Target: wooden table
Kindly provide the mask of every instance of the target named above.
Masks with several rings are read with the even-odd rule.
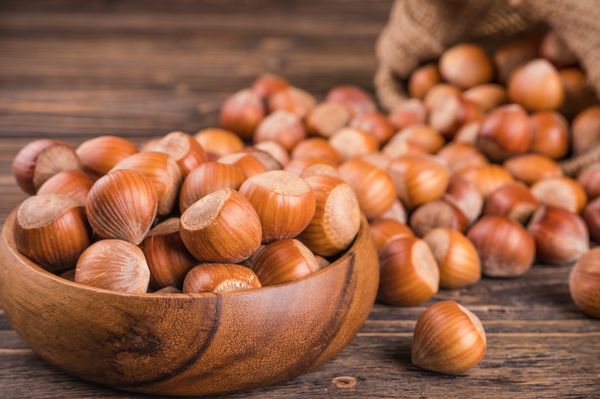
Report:
[[[282,74],[296,84],[322,96],[331,85],[349,82],[370,88],[375,62],[373,51],[375,37],[387,19],[390,1],[203,1],[89,1],[62,0],[50,1],[2,1],[0,12],[0,222],[25,197],[14,184],[9,165],[18,149],[35,137],[55,137],[76,144],[87,137],[103,134],[117,134],[133,138],[136,142],[174,130],[193,132],[216,123],[219,104],[226,95],[247,85],[264,70]],[[452,291],[443,290],[435,299],[454,299],[474,311],[486,326],[489,348],[483,363],[466,376],[450,377],[422,371],[410,364],[410,343],[415,321],[425,307],[398,308],[376,305],[358,337],[337,358],[312,373],[272,387],[230,397],[276,398],[337,396],[342,397],[587,397],[600,395],[600,322],[583,316],[570,301],[567,284],[569,267],[536,267],[524,277],[511,280],[485,280],[472,288]],[[23,344],[0,309],[0,398],[137,397],[80,381],[46,364]]]

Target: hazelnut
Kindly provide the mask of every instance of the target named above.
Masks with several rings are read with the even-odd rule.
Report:
[[[292,239],[286,239],[271,243],[264,248],[254,259],[254,271],[263,285],[267,286],[281,284],[297,280],[320,270],[319,263],[312,252],[303,244],[300,241]]]
[[[373,218],[381,215],[389,209],[390,209],[396,199],[396,193],[393,181],[389,174],[384,170],[378,168],[360,159],[355,159],[344,162],[338,169],[341,178],[349,184],[356,194],[360,208],[368,218]]]
[[[340,103],[349,107],[354,115],[376,111],[377,109],[375,102],[371,96],[364,90],[359,87],[350,85],[343,85],[335,87],[330,90],[326,97],[326,101]]]
[[[243,173],[246,178],[248,178],[261,173],[267,171],[267,167],[253,154],[245,152],[239,152],[222,156],[218,160],[218,162],[223,164],[235,166],[239,168]]]
[[[579,174],[577,178],[578,183],[581,185],[586,193],[588,199],[592,200],[600,196],[600,163],[594,163],[584,168]]]
[[[458,176],[454,176],[450,181],[447,190],[443,197],[444,201],[452,205],[464,215],[468,224],[472,223],[478,219],[482,211],[484,201],[483,196],[479,191],[474,184]]]
[[[176,287],[181,287],[185,276],[190,269],[198,263],[185,247],[180,235],[179,218],[169,218],[152,229],[141,244],[142,249],[150,271],[150,286],[154,289],[159,289],[171,286]]]
[[[93,287],[121,292],[136,294],[142,294],[147,292],[150,276],[150,272],[143,253],[141,249],[135,245],[125,241],[111,239],[99,241],[93,244],[82,253],[77,262],[75,274],[75,282]]]
[[[547,178],[559,177],[562,176],[562,170],[556,162],[550,158],[539,154],[526,154],[512,157],[504,162],[504,166],[509,173],[516,179],[530,185]]]
[[[324,102],[315,106],[308,115],[306,119],[307,129],[313,134],[328,138],[344,127],[348,125],[352,117],[352,114],[349,108],[340,103],[332,102]]]
[[[389,120],[394,127],[399,130],[417,124],[425,124],[427,120],[427,109],[425,105],[420,99],[412,98],[402,102],[393,108],[389,115]]]
[[[577,263],[571,270],[569,280],[569,286],[571,297],[578,308],[591,317],[600,318],[600,264],[598,260],[600,256],[600,248],[594,248],[582,256]]]
[[[254,145],[254,148],[259,151],[269,154],[273,158],[274,158],[281,167],[285,167],[289,163],[290,157],[288,151],[280,144],[275,141],[266,140],[258,143]]]
[[[342,160],[347,160],[360,157],[362,155],[377,152],[379,148],[379,144],[375,138],[367,133],[355,128],[344,128],[335,133],[329,140],[330,144],[336,151],[341,156]]]
[[[62,171],[81,168],[80,162],[74,150],[68,144],[52,140],[42,139],[31,142],[21,149],[14,159],[12,166],[12,171],[17,183],[24,192],[32,195],[36,193],[40,186],[53,176]]]
[[[425,125],[413,125],[399,131],[397,134],[392,137],[388,144],[389,146],[393,146],[396,142],[407,141],[413,144],[431,154],[434,154],[440,150],[444,145],[445,141],[441,134],[437,130]]]
[[[581,185],[575,180],[567,177],[554,177],[541,180],[534,184],[531,188],[532,194],[537,198],[540,203],[564,208],[574,213],[580,213],[586,205],[587,201],[585,192]]]
[[[478,317],[462,306],[452,301],[443,301],[430,306],[418,319],[413,336],[411,360],[415,365],[428,370],[448,374],[463,374],[481,362],[486,352],[487,343],[484,329]]]
[[[390,241],[380,252],[380,281],[378,299],[387,304],[397,306],[417,306],[429,300],[438,292],[439,282],[439,273],[435,258],[427,244],[422,240],[413,236],[404,236]]]
[[[266,73],[257,78],[253,83],[251,88],[253,92],[263,99],[266,99],[273,94],[278,91],[286,88],[290,85],[288,81],[281,77],[274,74]]]
[[[576,116],[572,123],[572,140],[573,150],[575,154],[579,154],[583,153],[600,141],[600,105],[596,105],[588,108],[583,111]]]
[[[597,242],[600,241],[600,200],[597,198],[587,204],[584,210],[583,215],[585,221],[592,239]]]
[[[530,115],[530,125],[532,136],[531,151],[555,159],[560,159],[565,157],[569,150],[569,137],[568,124],[565,118],[559,113],[552,111],[545,111],[536,113]]]
[[[261,97],[249,89],[244,89],[232,95],[225,100],[221,108],[220,119],[220,123],[223,128],[234,132],[239,135],[242,139],[250,139],[256,128],[265,116],[265,109]]]
[[[485,198],[486,198],[493,192],[502,186],[506,184],[514,181],[511,174],[504,168],[498,165],[494,165],[490,164],[466,169],[457,175],[473,184]]]
[[[116,164],[129,157],[139,152],[137,148],[130,140],[115,136],[101,136],[87,140],[80,144],[76,149],[76,153],[85,171],[98,177],[105,176]]]
[[[276,142],[289,151],[298,143],[306,137],[306,131],[300,117],[295,113],[284,110],[277,110],[265,117],[258,126],[254,133],[254,142],[257,143],[264,141],[271,140]]]
[[[512,155],[528,152],[531,145],[532,135],[528,116],[526,112],[521,106],[514,104],[510,104],[498,108],[491,112],[484,120],[479,133],[477,141],[479,148],[487,155],[494,160],[500,161],[505,159]]]
[[[555,67],[547,61],[543,59],[535,59],[519,67],[511,74],[508,84],[508,93],[510,101],[520,104],[528,110],[533,112],[537,111],[552,110],[556,109],[562,105],[564,97],[564,92],[561,80]]]
[[[535,242],[524,227],[511,219],[503,216],[485,215],[469,230],[468,237],[475,246],[479,254],[483,269],[483,274],[489,277],[515,277],[523,274],[529,270],[533,263],[535,255]]]
[[[90,243],[88,229],[83,209],[80,204],[67,197],[56,194],[41,194],[26,199],[19,207],[15,219],[14,230],[16,247],[21,253],[39,264],[49,272],[60,272],[73,267],[80,255]]]
[[[301,178],[287,171],[269,171],[252,177],[246,180],[240,188],[240,192],[247,197],[255,209],[261,222],[263,231],[262,242],[265,243],[295,237],[303,231],[313,218],[315,211],[315,196],[309,185]]]
[[[96,234],[101,238],[115,238],[138,244],[142,241],[149,230],[157,214],[158,200],[154,186],[149,178],[139,172],[132,170],[117,170],[99,179],[92,187],[87,197],[86,212],[89,222]]]
[[[528,187],[521,183],[516,182],[512,182],[504,185],[493,191],[486,201],[483,213],[487,215],[496,215],[508,217],[522,224],[526,223],[534,212],[539,206],[539,202],[533,195]]]
[[[466,90],[463,94],[463,98],[470,101],[479,107],[482,112],[487,113],[500,106],[506,104],[508,99],[506,91],[504,87],[498,84],[487,83],[485,84],[478,85]]]
[[[306,117],[311,110],[315,107],[316,103],[314,96],[302,89],[291,86],[277,91],[268,98],[268,106],[270,113],[278,110],[282,110],[291,112],[302,118]]]
[[[244,148],[244,142],[234,133],[227,130],[216,128],[207,128],[196,133],[194,137],[200,144],[206,152],[208,160],[215,160],[222,156],[233,153],[242,151]]]
[[[260,220],[250,202],[241,193],[229,188],[225,188],[206,195],[186,209],[180,217],[180,233],[184,244],[193,256],[205,262],[215,262],[236,263],[244,260],[251,256],[260,246],[262,232]]]
[[[154,145],[149,147],[144,151],[154,151],[163,153],[168,155],[175,160],[180,169],[182,176],[186,176],[206,160],[206,155],[202,147],[195,138],[188,134],[179,131],[169,133],[161,139]]]
[[[585,223],[579,216],[561,208],[549,206],[543,206],[534,214],[528,225],[528,231],[534,239],[536,244],[536,254],[539,260],[550,263],[570,263],[575,261],[580,258],[583,254],[589,250],[589,244],[588,231]]]
[[[397,238],[400,238],[408,236],[413,236],[413,233],[408,226],[395,220],[389,219],[378,219],[370,223],[370,231],[378,251],[381,251],[388,243]]]
[[[477,251],[471,241],[460,232],[451,228],[446,227],[444,228],[437,228],[430,231],[425,235],[423,239],[429,246],[438,264],[440,275],[440,287],[449,288],[459,288],[476,283],[480,280],[481,272],[480,260]]]
[[[234,292],[259,288],[261,287],[261,283],[253,271],[246,267],[240,265],[232,264],[212,263],[214,264],[200,264],[189,271],[184,280],[183,289],[183,293],[217,293]]]
[[[414,97],[422,100],[430,89],[437,84],[441,83],[441,77],[437,64],[430,63],[422,66],[414,70],[409,77],[408,86],[408,91],[411,97]]]
[[[328,140],[321,138],[309,138],[299,143],[298,143],[291,153],[292,159],[298,159],[308,157],[315,157],[324,159],[335,166],[342,162],[339,154],[331,145]]]
[[[60,172],[49,179],[39,188],[37,194],[47,194],[51,193],[63,195],[79,203],[80,205],[85,206],[88,193],[94,183],[91,178],[80,170],[68,170],[66,171]]]
[[[574,67],[560,70],[559,75],[564,91],[564,101],[560,111],[567,116],[573,116],[584,110],[584,109],[598,102],[593,88],[588,84],[586,76],[583,71],[579,68]]]
[[[429,233],[433,229],[441,227],[449,227],[463,232],[467,229],[469,222],[461,211],[453,205],[443,200],[435,200],[424,204],[415,209],[410,217],[410,224],[411,228],[417,236],[422,237]]]
[[[482,47],[472,44],[458,44],[446,50],[440,58],[439,63],[440,74],[445,81],[463,88],[469,88],[484,83],[490,82],[494,76],[494,66]]]
[[[395,133],[395,128],[385,115],[379,112],[371,112],[360,114],[353,118],[349,126],[358,129],[368,133],[374,137],[380,144],[387,142]]]
[[[487,159],[477,148],[470,144],[458,142],[452,142],[440,149],[437,154],[441,159],[445,160],[451,173],[456,174],[472,167],[480,166],[488,164]]]

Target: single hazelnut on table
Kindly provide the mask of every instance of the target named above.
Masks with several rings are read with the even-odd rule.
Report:
[[[268,154],[273,158],[283,167],[288,164],[290,160],[290,156],[287,150],[280,144],[275,141],[268,140],[266,141],[262,141],[259,143],[257,143],[253,146],[255,149]]]
[[[492,111],[484,120],[479,133],[477,141],[478,147],[488,156],[493,160],[500,161],[517,154],[528,152],[530,148],[532,140],[532,135],[527,112],[520,106],[516,104],[509,104],[498,108]]]
[[[425,241],[413,236],[407,236],[391,240],[380,252],[380,283],[377,299],[384,303],[396,306],[417,306],[429,300],[438,292],[439,284],[439,270],[434,256]]]
[[[253,269],[261,282],[265,286],[275,285],[290,282],[301,278],[320,270],[319,263],[312,252],[300,241],[293,239],[286,239],[277,241],[267,245],[255,258],[253,264]]]
[[[447,201],[439,199],[421,205],[413,211],[410,217],[410,225],[416,236],[423,237],[432,230],[441,227],[449,227],[461,231],[465,231],[470,223],[463,213],[456,207]]]
[[[452,174],[457,174],[471,167],[485,165],[488,163],[487,158],[474,146],[470,144],[458,142],[452,142],[442,147],[436,155],[447,162],[448,168]]]
[[[599,242],[600,240],[600,199],[596,198],[588,204],[584,210],[583,215],[585,221],[589,231],[591,237],[594,241]]]
[[[433,229],[423,238],[430,247],[439,267],[440,277],[440,287],[447,288],[458,288],[473,284],[480,280],[481,274],[481,267],[478,252],[470,240],[457,230],[447,227]]]
[[[578,183],[580,184],[586,193],[588,199],[592,200],[600,196],[600,163],[595,163],[588,166],[581,170],[577,178]]]
[[[414,97],[422,100],[430,89],[437,84],[441,83],[441,76],[438,67],[435,63],[431,63],[422,66],[414,70],[409,77],[408,86],[408,91],[411,97]]]
[[[285,79],[277,75],[269,73],[265,73],[256,79],[253,83],[251,89],[255,93],[263,99],[267,99],[269,96],[278,91],[286,88],[290,86],[289,82]]]
[[[572,144],[574,153],[579,154],[584,153],[594,145],[600,142],[600,105],[598,105],[587,108],[576,116],[572,123]]]
[[[394,239],[414,235],[410,228],[404,224],[392,219],[379,219],[370,223],[370,231],[378,251],[380,251],[390,242]]]
[[[521,183],[517,182],[511,182],[502,186],[490,194],[486,201],[483,213],[487,215],[496,215],[508,217],[522,224],[526,223],[530,218],[533,213],[539,206],[539,201],[533,195],[528,187]]]
[[[539,154],[526,154],[514,156],[508,159],[504,162],[504,166],[509,173],[516,179],[530,185],[547,178],[559,177],[563,175],[562,170],[556,162],[550,158]]]
[[[252,177],[246,180],[240,188],[240,192],[249,199],[258,214],[262,227],[263,234],[262,239],[263,243],[295,237],[303,231],[313,218],[315,211],[315,196],[309,185],[301,178],[287,171],[270,171]]]
[[[574,65],[578,62],[576,57],[563,40],[561,40],[554,31],[548,31],[544,36],[541,41],[538,49],[540,56],[551,62],[553,64],[558,68]]]
[[[508,94],[510,101],[520,104],[529,111],[535,112],[536,111],[553,110],[558,108],[563,104],[564,96],[564,91],[560,77],[555,67],[546,60],[542,59],[535,59],[520,66],[511,74],[508,84]]]
[[[508,99],[506,91],[504,87],[498,84],[490,83],[484,83],[467,89],[463,94],[463,98],[470,101],[479,107],[482,112],[487,113],[500,106],[506,104]]]
[[[356,194],[361,209],[368,218],[374,218],[380,216],[390,208],[396,199],[396,192],[394,184],[391,177],[386,171],[376,167],[360,159],[354,159],[344,162],[338,169],[340,177],[350,185]]]
[[[389,114],[388,118],[392,125],[398,130],[417,124],[425,124],[427,121],[427,109],[423,101],[415,98],[411,98],[403,101],[394,107]]]
[[[248,178],[261,173],[267,171],[267,168],[254,154],[246,152],[238,152],[236,153],[228,154],[218,158],[217,162],[224,164],[235,166],[241,169],[247,179]]]
[[[75,274],[75,282],[93,287],[127,293],[142,294],[147,292],[150,279],[150,272],[143,253],[141,249],[135,245],[121,240],[110,239],[99,241],[93,244],[84,251],[77,262]]]
[[[233,292],[260,288],[262,285],[255,273],[250,269],[244,266],[233,264],[214,263],[210,264],[201,264],[191,269],[184,279],[183,288],[183,293],[216,293]]]
[[[424,203],[432,201],[441,197],[445,192],[449,182],[450,174],[446,166],[436,158],[428,155],[416,154],[399,156],[391,162],[388,168],[388,172],[392,178],[395,186],[397,195],[404,204],[409,208],[413,208]]]
[[[307,157],[315,157],[323,159],[335,166],[341,163],[341,156],[331,145],[327,139],[314,137],[315,138],[309,138],[297,144],[295,148],[292,150],[291,155],[292,159],[299,159]]]
[[[587,198],[583,187],[574,179],[567,177],[554,177],[538,181],[531,188],[531,192],[538,200],[542,204],[560,207],[574,213],[581,213],[587,202]]]
[[[397,198],[390,208],[377,218],[375,219],[390,219],[406,225],[407,219],[407,214],[405,209],[401,202]]]
[[[316,105],[306,117],[306,124],[308,129],[311,134],[327,138],[330,137],[342,128],[348,125],[352,117],[352,113],[348,107],[340,103],[334,102],[324,102]]]
[[[481,261],[483,274],[489,277],[515,277],[523,274],[531,268],[535,257],[535,244],[534,240],[523,226],[507,217],[491,215],[485,215],[470,229],[467,236],[476,247]]]
[[[585,74],[580,68],[574,67],[560,70],[559,72],[559,76],[561,80],[564,92],[564,102],[560,109],[562,113],[568,116],[574,116],[586,108],[593,105],[598,102],[594,90],[588,82]]]
[[[50,193],[63,195],[77,202],[83,206],[85,206],[88,193],[94,183],[90,177],[80,170],[68,170],[66,171],[60,172],[49,179],[39,188],[37,194],[48,194]]]
[[[316,105],[316,100],[313,95],[302,89],[291,86],[277,91],[268,97],[268,107],[270,112],[274,112],[278,110],[283,110],[291,112],[297,115],[301,118],[305,118]]]
[[[271,140],[276,142],[289,151],[298,143],[306,137],[306,130],[300,117],[296,114],[292,112],[284,110],[277,110],[264,118],[255,130],[253,139],[256,144],[263,141]]]
[[[97,235],[102,239],[113,238],[127,241],[135,244],[140,244],[152,225],[157,213],[158,203],[157,195],[152,182],[149,178],[139,172],[132,170],[117,170],[99,179],[92,187],[88,195],[86,205],[86,212],[89,223]]]
[[[180,219],[180,231],[181,237],[186,247],[194,257],[205,262],[215,262],[236,263],[248,258],[257,250],[260,245],[262,232],[260,221],[251,203],[241,194],[235,190],[229,188],[225,188],[207,195],[193,204],[184,211]]]
[[[29,143],[21,149],[14,159],[12,165],[12,171],[17,183],[22,190],[28,194],[34,195],[41,185],[54,175],[62,171],[74,169],[81,169],[81,164],[74,150],[68,144],[48,139],[41,139]]]
[[[447,190],[443,197],[444,201],[452,205],[462,213],[466,219],[468,224],[475,222],[481,214],[484,201],[483,196],[474,184],[458,176],[454,176],[450,180]]]
[[[502,166],[490,164],[466,169],[457,175],[473,184],[482,195],[486,198],[493,192],[502,186],[506,184],[514,181],[512,175],[504,168]]]
[[[204,149],[207,155],[207,160],[215,160],[222,156],[233,153],[242,151],[244,148],[244,142],[234,133],[225,129],[215,128],[207,128],[196,133],[194,137]]]
[[[392,137],[389,142],[389,145],[393,145],[395,142],[402,141],[408,141],[423,149],[428,153],[433,154],[437,153],[445,144],[445,140],[439,132],[431,127],[426,125],[413,125],[401,130]]]
[[[163,288],[171,286],[176,287],[181,287],[185,276],[190,269],[198,263],[196,259],[192,256],[186,248],[180,235],[180,223],[179,218],[169,218],[152,229],[140,245],[145,256],[150,272],[150,287],[157,290]]]
[[[128,157],[138,153],[137,147],[130,141],[121,137],[105,135],[90,139],[83,142],[77,147],[76,152],[84,170],[98,177],[105,175],[118,163]]]
[[[175,160],[180,169],[182,176],[186,176],[206,160],[206,155],[204,150],[196,139],[187,133],[176,131],[166,135],[155,144],[147,148],[145,151],[152,151],[164,153],[168,155]]]
[[[303,178],[316,175],[340,176],[337,169],[330,160],[319,157],[311,156],[307,156],[301,158],[295,159],[288,163],[285,169],[287,171]]]
[[[341,156],[342,160],[347,160],[359,157],[366,154],[378,152],[379,144],[375,138],[369,134],[361,130],[354,128],[343,128],[334,134],[329,140],[330,145],[335,149],[337,153]]]
[[[556,264],[561,264],[574,262],[589,250],[589,237],[587,228],[585,223],[581,217],[564,209],[550,206],[543,206],[534,214],[528,225],[528,231],[534,239],[536,244],[536,254],[538,259],[544,262]]]
[[[261,97],[248,88],[235,93],[227,98],[222,105],[219,120],[222,127],[235,133],[245,140],[252,138],[254,131],[265,116],[266,112]]]
[[[571,270],[569,280],[570,295],[577,307],[582,311],[591,317],[600,318],[600,248],[594,248],[582,256],[577,263]]]
[[[14,230],[16,247],[21,253],[51,272],[59,272],[73,267],[80,255],[90,243],[89,234],[83,208],[79,203],[67,197],[56,194],[41,194],[27,198],[18,208],[15,220]]]
[[[227,164],[216,162],[207,162],[202,164],[188,175],[183,182],[179,195],[179,208],[182,213],[190,206],[200,199],[213,192],[226,188],[238,189],[246,178],[241,168],[233,164]]]
[[[168,215],[173,209],[182,180],[182,174],[175,160],[167,154],[159,152],[142,152],[125,159],[117,164],[111,171],[122,170],[133,170],[141,173],[151,180],[157,195],[158,201],[158,215]]]
[[[377,107],[371,95],[361,88],[357,86],[347,85],[342,85],[331,88],[326,97],[326,101],[340,103],[345,105],[352,110],[353,115],[358,115],[364,113],[376,111]]]
[[[467,309],[453,301],[443,301],[430,306],[418,319],[413,336],[411,360],[413,364],[425,369],[446,374],[463,374],[480,363],[486,353],[487,345],[485,331],[478,317]]]
[[[445,81],[463,88],[468,88],[491,81],[494,76],[494,67],[491,60],[488,56],[483,48],[477,45],[465,43],[456,45],[446,50],[441,56],[439,62],[439,68],[441,76]]]
[[[532,133],[532,141],[530,150],[535,153],[547,156],[553,159],[559,159],[563,158],[568,154],[569,148],[569,129],[567,120],[560,114],[554,111],[544,111],[535,113],[530,116],[530,126]]]
[[[534,41],[528,38],[518,38],[500,47],[494,52],[493,57],[496,68],[498,79],[501,83],[505,83],[508,81],[511,74],[517,67],[536,58],[537,56],[537,50]]]
[[[314,254],[325,256],[332,256],[347,248],[352,242],[359,231],[361,220],[361,213],[358,200],[350,185],[337,177],[321,175],[307,177],[306,181],[310,186],[315,196],[316,204],[314,216],[308,225],[298,237]]]
[[[374,111],[372,112],[360,114],[353,118],[349,126],[366,132],[373,136],[380,144],[387,142],[392,137],[397,130],[383,113]]]

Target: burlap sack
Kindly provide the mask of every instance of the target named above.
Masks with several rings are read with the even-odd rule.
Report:
[[[380,103],[389,110],[406,98],[402,82],[421,62],[437,58],[447,47],[458,42],[510,36],[528,29],[534,24],[544,23],[552,28],[578,58],[596,92],[600,97],[600,0],[396,0],[391,12],[389,22],[380,35],[377,44],[378,68],[375,77],[375,86]],[[587,158],[571,160],[563,165],[564,171],[571,175],[592,161],[600,161],[600,147],[595,154],[588,153]]]

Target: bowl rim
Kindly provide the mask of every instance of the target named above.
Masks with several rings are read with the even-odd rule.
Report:
[[[353,241],[340,257],[330,264],[318,271],[292,281],[280,284],[239,291],[218,293],[207,292],[203,293],[176,293],[172,292],[132,293],[115,291],[107,289],[89,286],[65,279],[48,271],[18,251],[14,235],[14,226],[18,205],[7,217],[2,228],[1,237],[11,255],[24,265],[43,278],[46,278],[58,284],[63,284],[71,288],[100,294],[142,299],[143,300],[166,299],[173,300],[178,299],[183,300],[220,297],[237,297],[259,292],[266,292],[269,290],[277,290],[315,278],[330,271],[335,267],[340,266],[347,259],[353,257],[359,243],[371,237],[364,237],[369,234],[369,226],[365,216],[361,214],[361,221],[359,229]],[[199,261],[198,266],[202,263]]]

